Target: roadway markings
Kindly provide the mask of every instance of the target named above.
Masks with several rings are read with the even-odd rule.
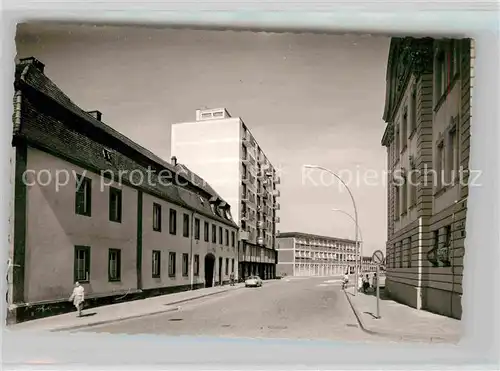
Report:
[[[339,286],[342,281],[341,279],[336,279],[334,280],[330,280],[324,281],[324,282],[317,285],[317,286],[321,287],[330,286]]]

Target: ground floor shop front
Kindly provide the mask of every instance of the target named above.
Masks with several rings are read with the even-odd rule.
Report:
[[[248,262],[239,262],[239,269],[240,279],[244,280],[249,277],[256,275],[265,280],[270,279],[276,279],[276,265],[272,263]]]

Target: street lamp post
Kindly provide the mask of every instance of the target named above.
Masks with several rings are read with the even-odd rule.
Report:
[[[351,198],[353,204],[355,217],[355,222],[356,226],[355,231],[356,258],[355,265],[355,286],[354,295],[357,295],[357,290],[356,288],[358,284],[358,260],[359,256],[358,247],[358,215],[355,200],[350,189],[344,181],[337,174],[330,170],[326,168],[316,165],[304,165],[304,168],[318,169],[329,173],[339,180],[343,184],[347,190]]]
[[[361,247],[360,249],[361,251],[361,259],[359,259],[359,264],[360,264],[359,268],[360,272],[364,272],[362,270],[363,262],[362,264],[363,252],[363,243],[364,241],[362,233],[360,226],[356,224],[356,227],[359,233],[360,239],[359,243]],[[332,211],[342,213],[347,216],[355,223],[356,223],[356,221],[354,217],[350,214],[346,212],[343,210],[334,208]],[[360,247],[356,246],[356,250],[357,249]]]

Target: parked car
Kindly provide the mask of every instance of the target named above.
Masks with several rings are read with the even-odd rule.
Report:
[[[245,281],[245,287],[261,287],[262,285],[262,281],[260,277],[256,276],[249,276]]]

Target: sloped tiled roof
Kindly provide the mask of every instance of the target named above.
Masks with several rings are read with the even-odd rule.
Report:
[[[14,136],[26,139],[33,145],[55,155],[63,158],[99,173],[108,170],[116,172],[123,170],[128,171],[134,184],[141,184],[139,188],[160,198],[196,211],[201,214],[237,228],[234,221],[226,219],[214,214],[208,201],[192,191],[174,184],[162,184],[156,174],[151,175],[151,185],[146,182],[140,182],[140,172],[147,173],[148,169],[132,158],[117,151],[112,155],[112,161],[107,161],[102,154],[103,145],[85,135],[85,130],[75,130],[69,127],[68,123],[48,113],[48,109],[44,104],[44,98],[59,110],[66,110],[80,118],[79,122],[101,130],[148,159],[156,165],[174,174],[178,169],[82,110],[57,88],[57,86],[32,64],[17,65],[15,82],[16,88],[36,94],[35,99],[31,94],[26,94],[21,105],[22,113],[22,126],[14,129]],[[206,192],[212,198],[220,199],[219,195],[201,178],[188,170],[187,181]],[[136,169],[140,171],[132,173]]]
[[[176,168],[168,162],[164,160],[145,148],[136,143],[124,135],[107,125],[79,107],[68,97],[46,76],[37,68],[31,64],[21,65],[16,66],[16,81],[20,80],[46,96],[54,100],[72,113],[83,119],[91,125],[109,135],[117,139],[151,161],[174,173],[176,172]],[[186,168],[187,172],[186,179],[189,183],[212,196],[222,198],[218,194],[209,184],[196,174]]]

